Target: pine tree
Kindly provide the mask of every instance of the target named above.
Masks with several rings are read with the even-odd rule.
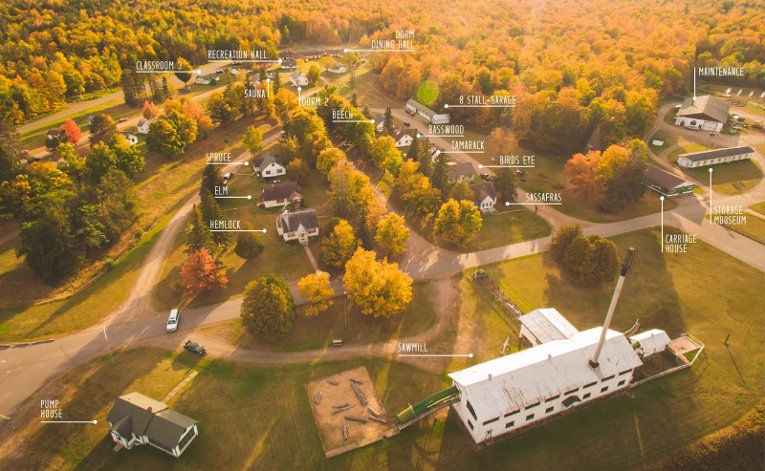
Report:
[[[438,155],[430,178],[432,186],[440,191],[442,196],[442,202],[447,200],[450,190],[450,186],[448,180],[448,162],[447,155],[443,153],[439,153]]]
[[[272,92],[275,96],[279,91],[281,86],[281,81],[280,74],[278,70],[276,70],[274,74],[274,77],[272,81],[272,88],[273,86]]]
[[[204,187],[201,191],[201,197],[200,210],[203,220],[209,225],[211,221],[223,219],[223,211],[211,192]],[[212,239],[218,247],[218,253],[224,253],[230,241],[230,232],[214,232],[212,235]]]
[[[387,104],[384,116],[383,127],[385,132],[392,136],[394,133],[394,126],[391,108]]]
[[[216,244],[213,240],[213,235],[209,227],[209,222],[204,221],[201,211],[194,205],[189,215],[189,221],[186,230],[186,253],[192,253],[204,248],[208,249],[212,254],[216,248]]]
[[[214,165],[206,165],[203,173],[200,191],[200,196],[202,195],[202,191],[206,189],[208,191],[212,194],[214,194],[216,186],[220,187],[224,186],[223,179],[218,166]]]

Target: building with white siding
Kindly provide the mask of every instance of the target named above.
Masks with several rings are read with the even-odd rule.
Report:
[[[751,159],[755,149],[748,146],[739,146],[735,147],[724,148],[681,154],[677,157],[677,164],[682,167],[687,168],[694,168]]]
[[[530,312],[520,317],[519,321],[521,325],[520,336],[523,340],[527,341],[529,345],[534,346],[539,345],[554,340],[558,340],[567,339],[579,332],[563,315],[554,308],[541,308]]]
[[[537,346],[489,361],[449,374],[460,394],[460,400],[452,405],[475,442],[479,444],[554,416],[570,409],[614,393],[628,387],[634,371],[642,362],[623,333],[608,330],[596,369],[589,364],[595,353],[602,328],[597,327],[573,334],[569,338],[550,340]]]

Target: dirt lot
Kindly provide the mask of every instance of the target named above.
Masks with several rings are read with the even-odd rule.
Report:
[[[328,458],[370,444],[397,433],[364,366],[315,380],[305,385],[306,390],[325,454]],[[354,385],[363,397],[359,398],[354,390]]]

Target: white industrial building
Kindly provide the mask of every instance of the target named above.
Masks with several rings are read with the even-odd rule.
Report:
[[[519,321],[521,325],[520,333],[520,337],[525,340],[532,346],[539,345],[554,340],[558,340],[567,339],[579,332],[560,312],[553,308],[541,308],[533,311],[520,317]]]
[[[658,329],[653,329],[634,335],[630,337],[633,347],[637,353],[641,358],[647,357],[664,351],[671,340],[665,331]]]
[[[728,115],[730,106],[727,102],[722,101],[710,95],[705,95],[687,99],[681,104],[679,109],[675,116],[675,125],[691,129],[716,132],[721,132],[725,123],[728,119]]]
[[[549,320],[557,317],[548,310],[546,315],[534,315],[543,322],[549,322],[552,327],[546,336],[538,333],[535,337],[550,339],[534,347],[449,374],[460,395],[460,400],[452,405],[476,443],[480,443],[540,421],[577,406],[608,395],[628,387],[635,369],[643,364],[629,341],[623,334],[612,330],[607,330],[600,355],[595,354],[603,328],[598,327],[566,336],[572,332],[568,326],[556,326]],[[594,357],[598,358],[597,367],[590,365]]]
[[[693,168],[713,165],[751,159],[755,150],[749,146],[738,146],[688,153],[680,154],[677,159],[677,164],[682,167],[687,168]]]
[[[409,99],[405,105],[405,110],[408,114],[421,117],[424,120],[433,124],[448,124],[450,121],[450,115],[447,113],[438,113],[413,99]]]

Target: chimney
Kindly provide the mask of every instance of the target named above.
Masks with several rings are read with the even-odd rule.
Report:
[[[594,356],[589,363],[593,369],[597,369],[599,365],[598,361],[605,341],[606,334],[611,322],[621,291],[625,279],[635,261],[636,253],[637,253],[635,248],[631,247],[628,251],[622,265],[620,274],[607,313]]]
[[[487,378],[490,382],[492,379],[492,374],[490,373],[488,373]]]
[[[152,407],[150,406],[148,406],[147,409],[148,412],[152,412]]]

